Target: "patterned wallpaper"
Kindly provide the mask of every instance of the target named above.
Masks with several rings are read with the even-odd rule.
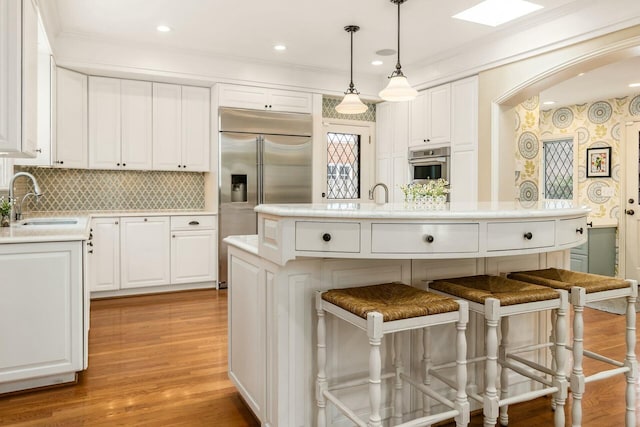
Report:
[[[350,115],[339,114],[334,108],[342,101],[342,98],[338,98],[323,96],[322,115],[323,118],[343,119],[374,122],[376,121],[376,106],[375,104],[362,101],[370,108],[365,112],[360,114]]]
[[[36,178],[44,194],[36,204],[34,197],[26,198],[24,211],[67,211],[152,210],[167,209],[190,210],[204,209],[204,173],[149,171],[121,171],[16,167],[16,172],[20,170],[32,173]],[[22,178],[16,181],[16,196],[21,197],[30,189],[29,181]]]
[[[578,202],[590,206],[592,211],[589,217],[618,219],[619,210],[620,176],[620,159],[619,154],[621,135],[624,129],[624,123],[630,116],[640,116],[640,95],[611,99],[541,111],[538,98],[534,97],[516,107],[516,183],[522,200],[537,200],[539,193],[539,169],[542,157],[542,140],[555,138],[564,135],[575,136],[578,140]],[[612,147],[611,178],[586,178],[586,149],[598,147]],[[604,188],[613,188],[614,196],[602,194]]]

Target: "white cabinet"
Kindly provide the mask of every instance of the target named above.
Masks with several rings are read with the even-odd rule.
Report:
[[[210,92],[208,88],[201,88],[158,83],[153,83],[153,170],[205,171],[209,171],[210,129]]]
[[[451,83],[451,106],[452,116],[450,179],[451,189],[450,198],[451,202],[474,202],[478,200],[478,187],[477,183],[479,178],[478,155],[478,80],[476,76]]]
[[[311,113],[312,109],[312,95],[308,93],[264,88],[238,85],[221,84],[219,87],[219,106],[286,112]]]
[[[57,67],[55,75],[55,126],[54,139],[52,143],[53,165],[65,168],[88,168],[87,144],[87,76],[83,74]]]
[[[136,81],[90,76],[89,81],[89,167],[97,169],[132,169],[147,170],[151,169],[152,151],[152,86],[151,82]]]
[[[410,103],[410,136],[409,147],[422,146],[438,146],[447,145],[451,139],[451,84],[446,84],[425,91]]]
[[[170,284],[170,221],[169,217],[150,217],[133,217],[121,218],[120,238],[121,242],[121,288],[126,289]]]
[[[88,275],[89,287],[92,292],[99,291],[103,291],[116,290],[120,289],[120,233],[119,218],[94,218],[91,223],[91,233],[92,237],[88,243],[89,247],[88,262]]]
[[[404,200],[399,186],[409,183],[409,169],[407,161],[408,113],[408,103],[385,103],[377,104],[376,121],[377,136],[376,159],[376,182],[385,183],[389,189],[389,202],[399,202]]]
[[[0,5],[0,73],[0,152],[4,152],[13,157],[35,157],[37,145],[37,106],[38,20],[36,7],[32,0],[3,0]]]
[[[2,274],[0,285],[0,370],[0,393],[8,392],[25,388],[48,385],[73,380],[76,372],[83,369],[83,294],[82,271],[82,241],[64,242],[9,244],[0,245],[0,270]]]
[[[217,233],[215,229],[215,216],[195,216],[171,217],[171,283],[175,284],[216,281],[217,277]]]
[[[13,170],[12,159],[0,158],[0,190],[8,190],[10,178],[11,178]]]

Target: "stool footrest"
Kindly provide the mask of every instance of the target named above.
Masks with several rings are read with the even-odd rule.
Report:
[[[537,363],[516,355],[512,354],[507,354],[507,359],[511,359],[519,363],[527,366],[540,372],[550,375],[555,375],[556,373],[552,370],[548,368]],[[500,363],[505,365],[508,361]]]
[[[533,345],[528,345],[516,348],[511,349],[510,347],[509,351],[509,354],[515,354],[526,353],[544,349],[553,347],[556,344],[549,342],[545,342],[547,343],[541,343]]]
[[[505,367],[525,377],[545,385],[547,386],[551,386],[552,382],[541,376],[532,373],[524,369],[518,365],[511,363],[508,361],[500,361],[501,366]]]
[[[363,376],[348,381],[331,384],[327,389],[331,391],[340,390],[353,387],[365,385],[369,383],[369,376]],[[394,377],[396,373],[390,372],[381,375],[381,380],[385,380]]]
[[[342,401],[329,391],[324,391],[323,396],[333,403],[335,406],[339,408],[344,415],[360,427],[367,427],[367,423],[361,419],[358,415],[341,402]]]
[[[630,367],[623,367],[599,372],[595,374],[585,377],[585,383],[589,383],[609,378],[619,374],[623,374],[630,371]]]
[[[550,387],[539,390],[535,390],[515,396],[500,400],[499,402],[499,406],[510,405],[532,400],[540,397],[555,393],[558,391],[558,387]]]
[[[460,412],[456,410],[452,410],[445,412],[439,414],[427,416],[419,418],[400,424],[395,425],[394,427],[411,427],[428,426],[435,423],[456,417]]]
[[[402,378],[421,392],[436,400],[446,406],[450,408],[454,408],[454,402],[451,401],[432,389],[432,388],[425,385],[416,381],[415,379],[401,373]]]

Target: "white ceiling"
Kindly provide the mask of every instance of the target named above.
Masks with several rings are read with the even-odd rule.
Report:
[[[396,49],[396,6],[388,0],[68,0],[39,0],[49,36],[55,49],[56,37],[76,37],[83,40],[181,52],[210,57],[241,59],[260,64],[291,65],[310,69],[349,73],[349,36],[343,29],[344,25],[356,24],[362,29],[354,35],[354,81],[358,88],[358,76],[382,78],[393,70],[396,56],[379,57],[375,53],[379,49]],[[465,55],[486,58],[483,66],[495,66],[499,61],[517,59],[518,55],[531,55],[546,47],[575,41],[640,23],[640,0],[530,0],[545,7],[541,11],[494,28],[453,19],[452,15],[476,4],[481,0],[409,0],[401,6],[402,18],[401,58],[404,69],[437,66],[439,60],[451,64]],[[168,25],[174,30],[166,34],[155,31],[158,24]],[[272,46],[277,43],[287,44],[286,52],[275,52]],[[376,67],[370,64],[373,59],[383,59],[384,65]]]

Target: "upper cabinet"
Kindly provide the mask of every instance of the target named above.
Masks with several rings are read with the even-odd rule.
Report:
[[[308,93],[238,85],[222,84],[219,87],[219,107],[230,107],[285,112],[308,113],[312,113],[312,95]]]
[[[409,183],[409,170],[407,161],[408,115],[408,103],[404,102],[397,103],[391,102],[385,102],[377,104],[376,113],[376,182],[382,182],[389,187],[389,202],[399,202],[404,200],[399,186]]]
[[[89,81],[89,167],[99,169],[151,169],[152,165],[152,86],[151,82],[124,80],[90,76]]]
[[[209,171],[210,129],[210,89],[204,88],[157,83],[153,83],[153,170],[203,171]]]
[[[37,98],[38,26],[37,9],[32,0],[3,0],[0,5],[0,74],[0,151],[10,157],[35,157],[37,141]]]
[[[51,146],[53,166],[65,168],[88,168],[87,145],[87,87],[88,83],[86,75],[58,67],[55,74],[55,96],[54,121],[55,128],[53,133],[54,137]]]
[[[426,146],[439,146],[448,145],[451,140],[451,84],[447,84],[424,91],[420,93],[419,96],[410,103],[410,128],[409,147]]]

